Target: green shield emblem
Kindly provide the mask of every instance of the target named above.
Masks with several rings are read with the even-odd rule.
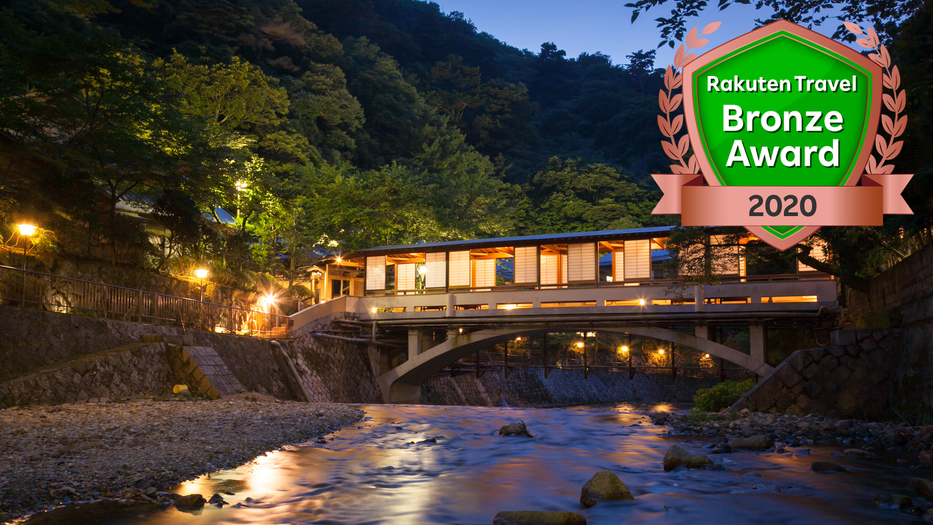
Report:
[[[882,73],[880,67],[847,46],[789,22],[778,21],[744,35],[702,55],[684,67],[683,84],[685,121],[693,148],[705,180],[709,186],[853,186],[858,183],[870,154],[878,126],[882,93]],[[748,230],[779,249],[789,248],[815,232],[819,226],[748,226]]]

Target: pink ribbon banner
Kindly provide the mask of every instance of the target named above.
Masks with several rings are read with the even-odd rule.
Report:
[[[682,226],[881,226],[885,214],[913,214],[901,193],[913,175],[897,174],[866,174],[861,177],[861,186],[703,186],[703,174],[652,175],[664,194],[652,214],[680,214]]]

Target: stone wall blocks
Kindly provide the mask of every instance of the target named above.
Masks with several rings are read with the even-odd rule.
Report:
[[[831,345],[844,346],[853,345],[857,344],[856,330],[837,330],[830,334]]]

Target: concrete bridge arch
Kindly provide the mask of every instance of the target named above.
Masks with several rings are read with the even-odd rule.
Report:
[[[533,327],[509,326],[484,329],[473,332],[454,335],[444,342],[425,351],[410,356],[408,361],[377,378],[385,403],[420,403],[421,384],[435,374],[451,364],[485,347],[519,337],[555,331],[553,327]],[[620,327],[616,328],[600,328],[598,332],[626,333],[647,337],[687,346],[711,355],[725,359],[762,376],[767,375],[774,369],[764,362],[762,352],[746,354],[704,338],[664,328],[646,327]],[[566,332],[593,331],[592,327],[563,327],[559,330]]]

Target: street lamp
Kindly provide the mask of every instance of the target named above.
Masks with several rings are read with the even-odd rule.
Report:
[[[27,238],[24,242],[23,255],[23,276],[22,299],[22,306],[26,307],[26,268],[27,254],[26,256],[28,242],[28,238],[30,237],[35,233],[36,227],[28,224],[19,224],[18,227],[20,235]]]
[[[208,276],[208,270],[204,269],[196,269],[195,272],[196,277],[199,279],[199,289],[200,301],[203,302],[203,280]]]

